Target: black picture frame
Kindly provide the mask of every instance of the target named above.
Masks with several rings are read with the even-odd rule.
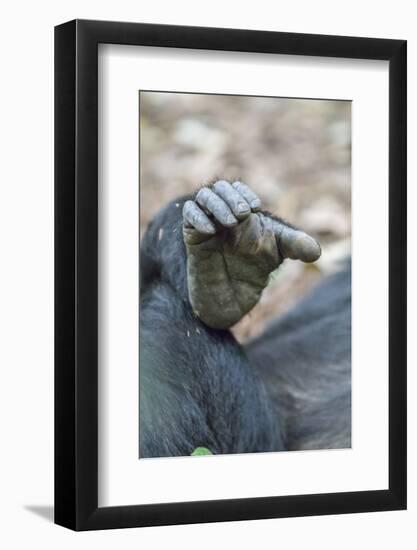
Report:
[[[206,28],[79,20],[74,20],[55,27],[55,523],[76,530],[85,530],[147,526],[393,510],[406,509],[406,40],[396,40],[210,28]],[[98,45],[103,43],[328,57],[385,60],[389,61],[389,489],[383,490],[286,496],[112,507],[98,507],[98,352],[97,348],[98,322],[98,249]]]

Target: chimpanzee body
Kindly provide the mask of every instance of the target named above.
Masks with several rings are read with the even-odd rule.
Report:
[[[210,328],[195,313],[190,303],[187,281],[187,251],[184,243],[182,209],[188,196],[169,204],[151,222],[141,242],[140,259],[140,457],[189,456],[196,447],[207,447],[213,454],[276,451],[295,449],[348,447],[350,443],[350,266],[324,283],[311,295],[286,315],[270,325],[262,336],[242,347],[229,330]]]
[[[351,447],[351,264],[347,261],[340,271],[328,277],[315,289],[286,314],[273,321],[260,336],[246,344],[245,350],[252,365],[266,385],[273,405],[275,417],[280,419],[280,424],[286,436],[286,446],[288,450],[339,448]]]

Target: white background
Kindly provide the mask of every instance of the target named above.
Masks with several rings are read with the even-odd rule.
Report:
[[[287,546],[293,548],[343,549],[370,546],[380,549],[396,547],[415,549],[417,516],[416,469],[416,339],[416,286],[409,288],[410,345],[409,350],[409,511],[312,518],[302,518],[210,525],[182,526],[75,534],[45,521],[52,501],[53,441],[53,369],[53,286],[52,240],[53,218],[53,25],[75,17],[213,26],[254,28],[270,30],[373,36],[408,39],[409,145],[409,204],[414,207],[409,216],[409,281],[417,280],[416,248],[416,155],[417,143],[416,106],[417,26],[412,2],[398,0],[395,4],[384,2],[337,3],[333,1],[278,3],[263,1],[245,4],[212,0],[205,5],[194,2],[146,2],[72,0],[60,2],[15,2],[3,8],[1,37],[2,77],[0,112],[2,140],[0,219],[2,266],[0,271],[1,359],[0,406],[1,410],[0,539],[4,548],[92,548],[165,548],[222,548],[232,545],[242,548]]]
[[[200,500],[384,489],[388,488],[388,238],[388,63],[383,61],[341,60],[291,56],[249,55],[242,53],[215,53],[106,45],[99,48],[100,170],[99,255],[99,504],[103,506]],[[214,457],[209,460],[177,458],[137,460],[138,426],[138,207],[138,92],[139,88],[214,93],[352,99],[352,213],[353,217],[352,312],[352,449],[248,454]],[[369,232],[369,210],[371,206],[373,226]],[[375,233],[382,236],[375,243]]]

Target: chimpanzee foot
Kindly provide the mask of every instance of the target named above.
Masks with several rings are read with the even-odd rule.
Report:
[[[285,258],[298,259],[305,262],[312,262],[318,259],[321,253],[320,245],[312,237],[265,212],[261,212],[261,200],[246,184],[237,181],[233,183],[221,180],[208,187],[201,188],[194,200],[187,201],[183,208],[183,234],[187,252],[187,279],[190,302],[196,315],[210,327],[220,329],[228,328],[237,322],[256,305],[268,281],[269,274],[277,268]]]

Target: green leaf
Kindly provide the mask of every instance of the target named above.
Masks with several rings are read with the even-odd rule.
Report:
[[[211,455],[213,454],[210,450],[204,447],[197,447],[191,454],[191,456],[196,456]]]

